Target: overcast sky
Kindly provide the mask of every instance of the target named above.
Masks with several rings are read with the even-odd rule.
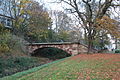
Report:
[[[58,10],[63,11],[63,8],[60,6],[63,4],[52,3],[56,1],[54,0],[36,0],[36,1],[41,3],[41,1],[42,1],[48,10]]]

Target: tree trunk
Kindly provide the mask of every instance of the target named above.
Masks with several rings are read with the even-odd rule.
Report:
[[[119,48],[118,47],[117,45],[118,45],[117,41],[118,43],[117,38],[115,38],[115,49]]]
[[[92,53],[93,44],[93,40],[91,35],[89,35],[88,38],[88,53],[87,51],[88,54]]]
[[[87,51],[88,54],[93,53],[93,46],[94,36],[93,38],[95,30],[92,30],[92,25],[94,24],[90,24],[90,28],[88,29],[90,29],[88,33],[88,53]]]

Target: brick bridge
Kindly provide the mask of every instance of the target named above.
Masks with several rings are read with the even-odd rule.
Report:
[[[27,48],[30,54],[31,53],[32,53],[36,50],[40,48],[48,47],[52,47],[64,50],[65,51],[70,54],[75,55],[77,55],[79,53],[86,53],[88,49],[86,46],[79,43],[63,42],[62,43],[60,42],[58,43],[37,43],[27,44]]]

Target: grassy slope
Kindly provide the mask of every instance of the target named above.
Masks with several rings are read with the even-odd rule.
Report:
[[[14,75],[7,77],[5,77],[1,79],[0,80],[110,80],[114,79],[115,80],[119,80],[120,78],[120,55],[118,54],[98,54],[88,55],[83,54],[76,56],[60,61],[54,62],[53,64],[45,65],[35,68],[32,69],[21,73],[18,73]]]

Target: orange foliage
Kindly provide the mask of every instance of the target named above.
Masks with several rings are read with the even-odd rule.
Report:
[[[120,31],[118,28],[118,25],[116,20],[112,19],[107,16],[103,16],[103,18],[101,19],[97,19],[96,22],[97,29],[102,29],[108,31],[108,33],[116,37],[116,38],[120,38],[120,33],[119,35]]]

